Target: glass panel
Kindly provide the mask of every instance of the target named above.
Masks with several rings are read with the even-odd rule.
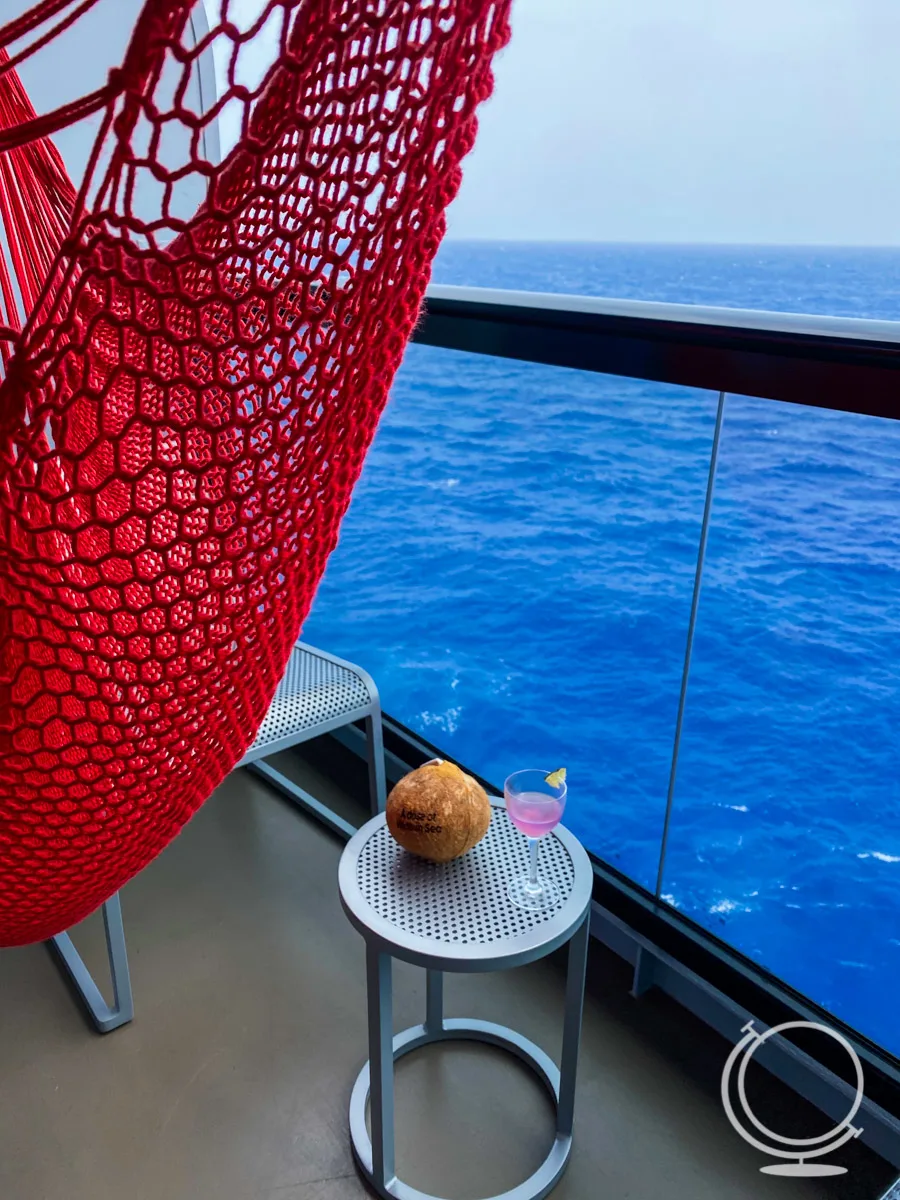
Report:
[[[673,904],[894,1053],[900,1053],[896,998],[900,989],[900,753],[897,746],[900,723],[900,423],[737,397],[727,401],[663,891]]]
[[[303,636],[368,667],[376,678],[386,711],[498,785],[517,767],[568,767],[571,776],[567,820],[589,847],[647,887],[655,885],[682,660],[717,398],[706,393],[411,345]]]

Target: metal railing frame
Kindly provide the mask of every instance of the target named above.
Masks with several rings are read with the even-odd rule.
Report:
[[[895,419],[900,418],[900,322],[854,319],[460,287],[431,286],[413,340],[433,346],[710,390]]]
[[[738,395],[889,419],[900,419],[900,322],[844,318],[448,286],[431,286],[413,340],[434,347],[709,390],[718,397],[676,721],[653,909],[658,918],[676,922],[679,915],[662,911],[661,892],[678,757],[723,420],[727,395]],[[591,932],[634,965],[634,995],[653,985],[664,989],[725,1036],[737,1041],[747,1011],[601,905],[595,903]],[[823,1110],[838,1118],[847,1097],[847,1083],[807,1055],[770,1042],[769,1069]],[[900,1168],[900,1110],[865,1101],[863,1140]],[[805,1019],[821,1018],[822,1010],[811,1002],[799,1001],[734,951],[733,957],[710,936],[708,952],[732,963]],[[900,1073],[892,1056],[857,1037],[856,1046],[868,1067],[879,1071],[900,1099]],[[699,926],[690,935],[703,940]]]

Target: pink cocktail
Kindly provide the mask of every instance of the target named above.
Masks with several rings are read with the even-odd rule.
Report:
[[[507,797],[507,810],[510,818],[516,828],[528,838],[537,839],[552,831],[561,820],[565,806],[564,801],[535,792],[527,792]]]
[[[514,773],[505,781],[504,794],[508,814],[514,826],[528,839],[529,857],[529,873],[513,880],[507,890],[509,898],[520,907],[537,910],[555,907],[560,901],[560,891],[553,882],[538,875],[538,840],[550,833],[560,823],[565,807],[567,791],[565,782],[553,783],[548,781],[547,771],[525,770]]]

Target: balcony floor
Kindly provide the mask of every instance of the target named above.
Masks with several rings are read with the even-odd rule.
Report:
[[[367,1194],[355,1173],[349,1148],[346,1113],[351,1085],[366,1054],[364,945],[343,916],[335,883],[341,843],[242,770],[232,775],[172,847],[124,891],[123,901],[137,1014],[134,1023],[102,1039],[91,1032],[44,946],[4,952],[0,958],[0,1194],[10,1200],[350,1200]],[[760,1200],[811,1200],[818,1197],[873,1200],[887,1189],[893,1172],[858,1144],[840,1160],[852,1168],[840,1181],[793,1181],[760,1175],[761,1157],[731,1132],[716,1094],[727,1047],[678,1006],[656,992],[632,1001],[624,964],[593,943],[580,1070],[575,1146],[568,1172],[553,1195],[560,1200]],[[424,1049],[397,1068],[397,1168],[408,1182],[441,1196],[474,1197],[501,1192],[524,1178],[543,1156],[550,1142],[550,1109],[537,1084],[513,1061],[482,1047],[458,1046]],[[446,979],[447,1013],[505,1021],[557,1054],[562,1000],[561,964],[551,961],[504,974]],[[395,970],[395,1019],[398,1030],[423,1019],[424,977],[401,963]],[[104,964],[100,923],[93,917],[75,935],[98,978]],[[776,1110],[796,1114],[803,1106],[764,1077],[756,1081]],[[334,787],[296,756],[292,766],[323,799],[335,800]]]

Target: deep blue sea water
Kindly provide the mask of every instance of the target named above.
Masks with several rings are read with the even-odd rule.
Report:
[[[716,398],[707,392],[411,346],[303,636],[370,668],[380,686],[386,710],[498,785],[516,767],[567,765],[570,788],[566,821],[594,852],[647,887],[654,888]],[[727,404],[663,891],[666,900],[896,1054],[900,1054],[900,753],[900,423],[730,396]],[[900,251],[470,243],[447,242],[435,267],[437,282],[900,319]]]

